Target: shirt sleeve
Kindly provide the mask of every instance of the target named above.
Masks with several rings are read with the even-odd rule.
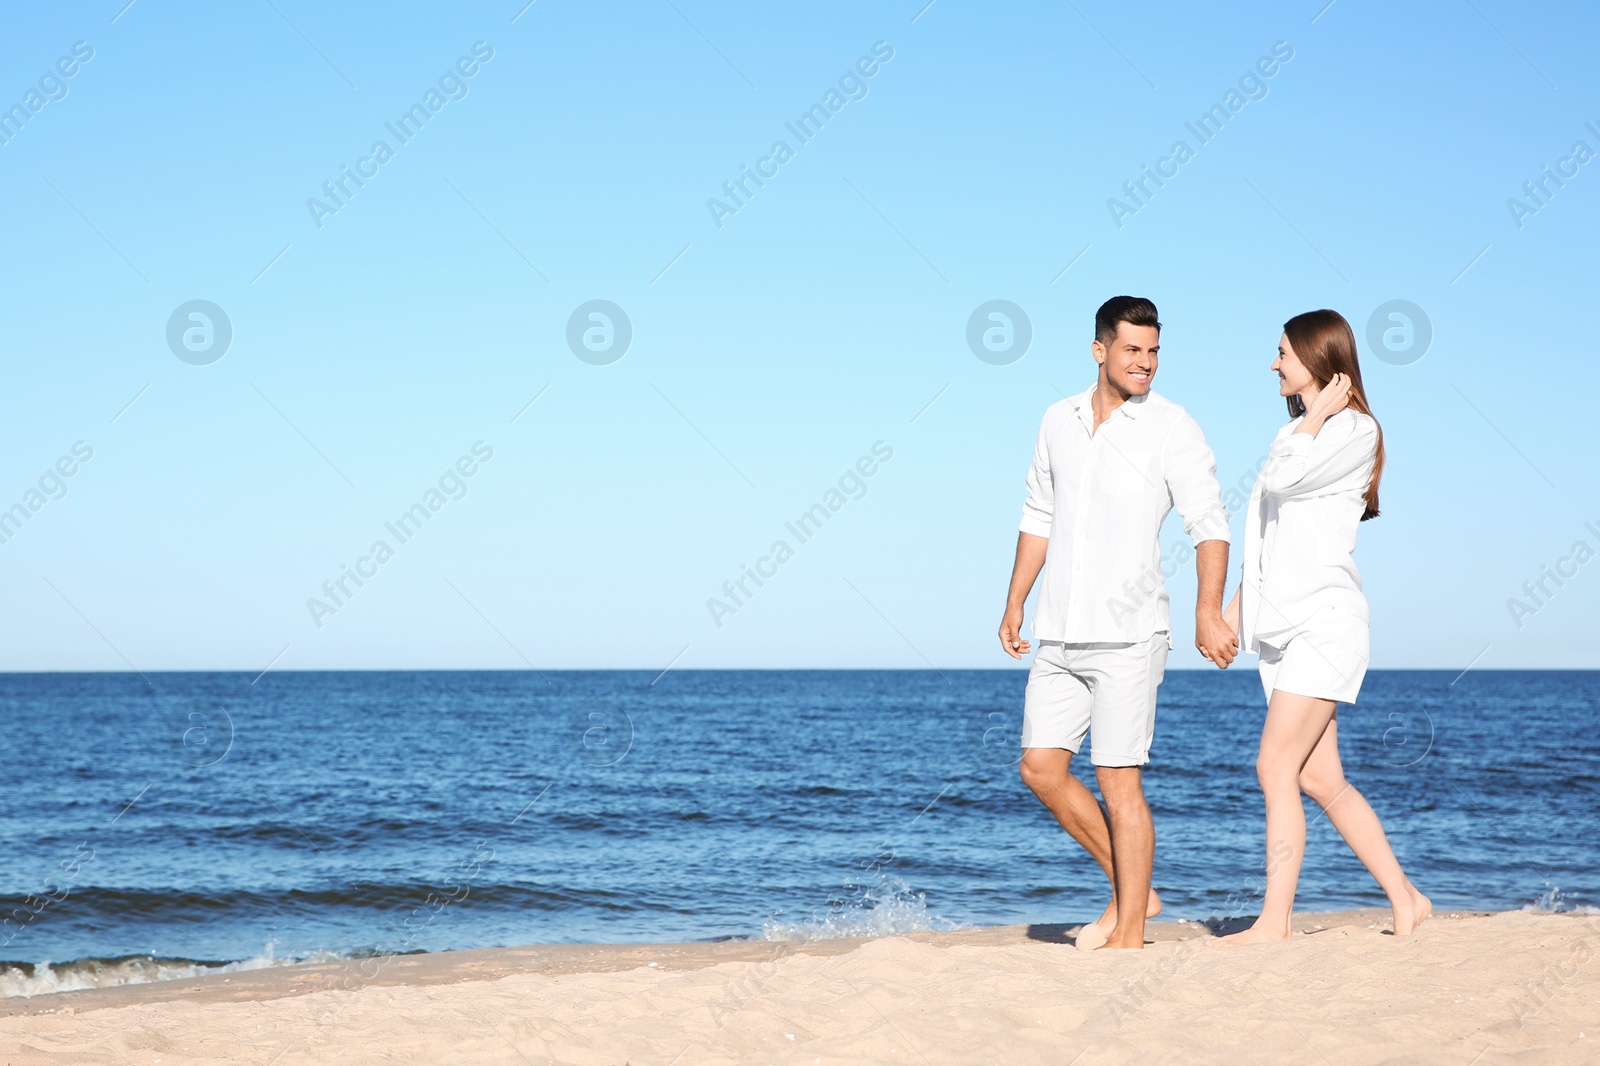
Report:
[[[1228,513],[1222,502],[1220,486],[1215,476],[1216,462],[1198,424],[1185,413],[1178,420],[1168,435],[1165,451],[1165,475],[1169,494],[1184,523],[1184,528],[1196,546],[1207,540],[1230,542]]]
[[[1053,484],[1049,461],[1049,451],[1047,441],[1047,429],[1049,417],[1047,413],[1041,424],[1032,461],[1027,478],[1028,497],[1024,503],[1019,528],[1021,532],[1049,539],[1053,513]]]
[[[1326,421],[1315,436],[1293,431],[1275,441],[1259,477],[1265,490],[1280,497],[1313,496],[1337,484],[1364,466],[1370,465],[1375,454],[1377,435],[1376,424],[1369,418],[1335,418]]]

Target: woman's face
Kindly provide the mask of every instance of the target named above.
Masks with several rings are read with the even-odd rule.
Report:
[[[1303,395],[1308,391],[1316,391],[1316,381],[1294,352],[1287,335],[1283,334],[1280,338],[1277,357],[1270,368],[1280,376],[1280,396]]]

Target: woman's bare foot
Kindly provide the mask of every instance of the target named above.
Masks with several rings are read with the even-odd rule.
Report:
[[[1261,917],[1249,928],[1236,933],[1214,939],[1211,944],[1230,947],[1283,941],[1289,938],[1289,919],[1269,919]]]
[[[1407,881],[1410,897],[1393,905],[1394,927],[1394,935],[1400,936],[1408,935],[1431,914],[1431,901]]]

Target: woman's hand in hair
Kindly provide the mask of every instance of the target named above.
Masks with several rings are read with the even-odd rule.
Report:
[[[1327,419],[1342,410],[1348,405],[1351,389],[1351,381],[1348,375],[1340,373],[1335,375],[1318,393],[1308,406],[1301,425],[1296,431],[1315,435]]]

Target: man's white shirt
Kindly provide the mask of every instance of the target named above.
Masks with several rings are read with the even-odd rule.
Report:
[[[1019,528],[1023,533],[1048,538],[1047,558],[1032,629],[1036,639],[1070,643],[1139,642],[1171,627],[1160,556],[1159,529],[1170,510],[1176,507],[1193,542],[1229,540],[1228,517],[1215,475],[1215,459],[1197,423],[1179,406],[1153,392],[1125,400],[1095,431],[1091,389],[1048,407],[1043,418],[1027,482],[1028,492]]]

